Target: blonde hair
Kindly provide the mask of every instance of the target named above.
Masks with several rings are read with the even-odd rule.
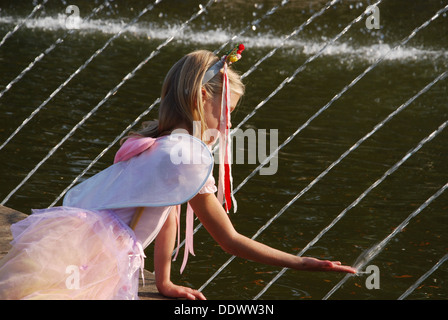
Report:
[[[173,65],[167,74],[162,87],[161,96],[161,100],[159,108],[159,119],[155,121],[144,122],[141,130],[136,132],[131,132],[130,136],[136,136],[156,137],[168,134],[180,125],[185,125],[191,135],[193,132],[193,123],[201,123],[201,128],[198,138],[202,139],[202,135],[207,129],[204,112],[202,94],[202,88],[204,88],[208,99],[221,94],[222,88],[222,74],[219,73],[202,86],[202,80],[205,72],[219,60],[217,56],[210,51],[202,50],[198,50],[186,55]],[[244,94],[245,87],[240,78],[239,74],[230,68],[228,68],[228,75],[231,92],[240,96]]]

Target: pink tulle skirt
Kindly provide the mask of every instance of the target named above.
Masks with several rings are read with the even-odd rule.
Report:
[[[138,288],[139,270],[143,265],[144,254],[131,229],[120,220],[112,211],[93,211],[67,207],[57,207],[52,209],[35,210],[32,215],[10,227],[13,235],[12,249],[0,262],[0,299],[83,299],[87,300],[98,299],[138,299]]]

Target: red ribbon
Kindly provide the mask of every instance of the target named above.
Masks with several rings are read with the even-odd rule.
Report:
[[[231,161],[231,152],[230,121],[230,92],[229,81],[227,71],[227,63],[224,64],[223,86],[221,106],[220,133],[221,133],[220,140],[220,162],[218,188],[218,200],[222,201],[225,200],[225,209],[227,213],[234,203],[234,210],[236,213],[236,202],[232,194],[232,186]]]

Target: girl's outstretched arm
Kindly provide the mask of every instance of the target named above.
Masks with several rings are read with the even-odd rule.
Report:
[[[189,201],[189,202],[198,218],[217,243],[228,253],[246,259],[265,264],[290,268],[298,270],[317,271],[331,271],[351,273],[356,273],[355,269],[351,267],[342,265],[339,261],[331,261],[305,257],[299,257],[270,247],[240,234],[235,230],[227,214],[214,194],[199,194]]]

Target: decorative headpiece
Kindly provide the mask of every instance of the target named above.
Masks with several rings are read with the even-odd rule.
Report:
[[[232,50],[228,51],[220,60],[207,70],[203,77],[202,84],[203,85],[212,79],[216,74],[220,72],[226,62],[229,65],[241,59],[241,54],[245,48],[243,44],[240,44],[235,46]]]
[[[219,161],[220,165],[219,169],[218,192],[217,198],[222,204],[225,199],[225,209],[228,213],[233,201],[235,213],[237,209],[237,204],[233,194],[233,181],[231,171],[231,152],[230,121],[230,88],[227,70],[228,66],[241,59],[241,54],[245,48],[243,44],[239,44],[225,54],[220,60],[207,70],[202,81],[202,86],[206,83],[222,70],[223,78],[221,108],[219,127],[220,134],[219,143]]]

